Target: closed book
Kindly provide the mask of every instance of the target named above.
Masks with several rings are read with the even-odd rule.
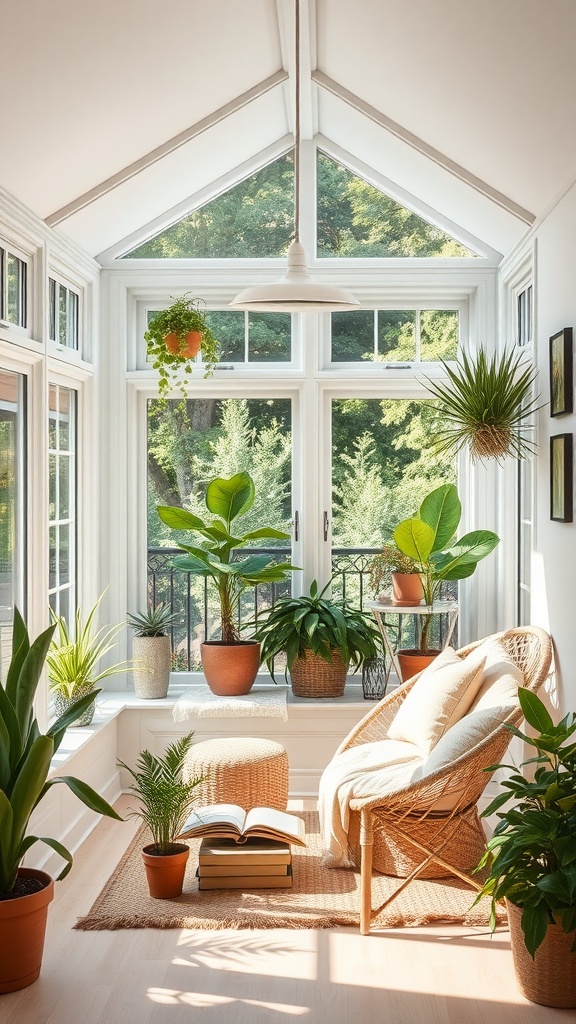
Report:
[[[200,865],[230,865],[236,868],[240,865],[286,865],[291,863],[291,851],[289,844],[271,840],[253,839],[244,844],[238,844],[234,839],[225,839],[213,840],[205,838],[201,843],[198,857]]]
[[[241,877],[264,876],[285,876],[290,865],[284,864],[242,864],[229,865],[200,864],[198,870],[198,877],[237,876]]]
[[[247,876],[199,876],[198,881],[199,890],[218,889],[242,889],[246,890],[270,888],[287,888],[292,887],[292,867],[288,865],[287,873],[283,875]]]

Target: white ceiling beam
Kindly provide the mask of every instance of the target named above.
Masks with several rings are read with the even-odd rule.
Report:
[[[182,147],[226,118],[286,81],[288,76],[285,70],[281,70],[264,80],[198,122],[151,151],[53,213],[44,220],[49,227],[54,227],[157,162],[167,155]]]
[[[519,205],[509,198],[427,143],[339,84],[319,70],[313,70],[311,74],[312,80],[321,88],[332,94],[435,163],[483,195],[514,216],[528,225],[532,225],[535,219],[534,214]]]

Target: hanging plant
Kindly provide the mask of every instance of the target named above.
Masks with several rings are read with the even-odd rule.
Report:
[[[193,370],[192,360],[200,351],[204,365],[204,377],[211,377],[219,357],[219,344],[208,326],[205,313],[201,306],[202,300],[191,298],[184,295],[174,300],[171,306],[152,315],[145,336],[148,357],[159,374],[159,395],[164,401],[172,391],[179,389],[186,397],[186,385]]]
[[[521,459],[534,452],[537,446],[526,435],[531,428],[529,419],[538,408],[538,397],[533,397],[533,387],[537,374],[536,368],[523,366],[523,354],[506,351],[500,356],[496,354],[489,357],[481,347],[474,358],[462,353],[455,370],[442,360],[449,379],[448,384],[427,380],[426,388],[437,400],[439,409],[445,420],[445,426],[433,437],[437,451],[454,456],[464,448],[469,447],[472,460],[495,459],[499,461],[510,455]]]

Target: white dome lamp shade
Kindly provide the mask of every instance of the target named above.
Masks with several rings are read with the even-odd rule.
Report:
[[[249,287],[240,292],[230,304],[233,309],[268,312],[330,312],[346,311],[358,308],[361,303],[349,290],[314,280],[308,272],[304,247],[299,238],[300,200],[300,21],[299,0],[295,0],[295,123],[294,180],[295,237],[289,248],[287,258],[287,269],[285,275],[277,281]]]

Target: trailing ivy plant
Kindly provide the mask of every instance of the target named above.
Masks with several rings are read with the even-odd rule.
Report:
[[[165,400],[172,391],[179,389],[186,398],[186,386],[194,365],[191,357],[186,352],[186,337],[191,332],[201,333],[200,350],[204,366],[204,377],[212,376],[219,357],[220,345],[212,333],[207,322],[202,300],[190,297],[186,294],[175,299],[170,307],[153,313],[144,336],[147,346],[147,354],[159,376],[158,388],[161,400]]]
[[[576,714],[570,713],[556,726],[541,700],[534,693],[519,687],[519,699],[526,721],[537,733],[531,737],[509,724],[507,728],[536,750],[536,756],[522,764],[537,765],[533,778],[526,778],[512,765],[495,765],[484,770],[491,773],[497,768],[511,769],[513,773],[502,784],[505,791],[497,796],[483,812],[483,817],[497,812],[500,819],[477,870],[488,866],[489,874],[475,902],[486,894],[492,898],[491,928],[496,924],[496,902],[504,897],[522,909],[521,924],[527,948],[532,957],[544,939],[549,925],[558,924],[565,933],[575,933],[572,951],[576,953],[576,744],[570,739],[576,731]],[[513,804],[503,812],[499,809],[512,800]]]
[[[468,447],[473,461],[488,459],[500,460],[510,455],[521,459],[535,451],[535,443],[526,435],[530,429],[529,419],[538,408],[533,392],[537,369],[526,365],[523,353],[515,353],[511,350],[489,356],[481,347],[475,357],[462,352],[454,368],[442,361],[448,377],[447,383],[428,380],[425,386],[436,399],[446,425],[434,437],[437,451],[454,456],[463,448]]]

